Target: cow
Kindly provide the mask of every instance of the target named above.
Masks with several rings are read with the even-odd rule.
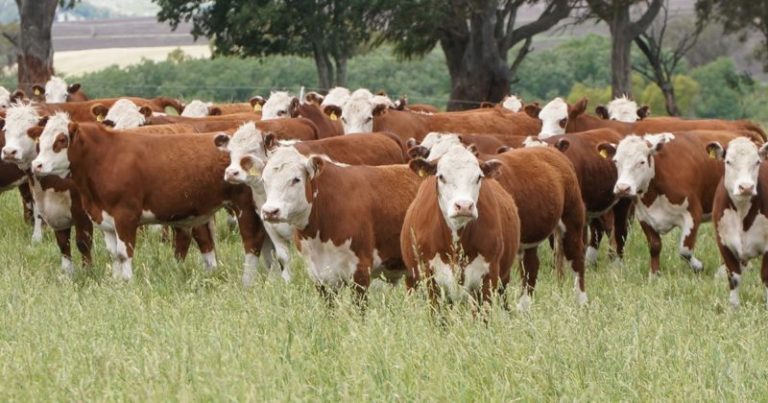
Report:
[[[572,163],[558,150],[543,147],[515,149],[492,155],[479,154],[474,146],[470,144],[469,148],[477,154],[480,160],[495,159],[502,163],[500,167],[501,173],[496,179],[507,192],[515,198],[520,218],[521,233],[520,250],[523,256],[522,264],[525,287],[523,294],[518,302],[518,310],[525,311],[530,307],[532,294],[536,283],[539,266],[537,246],[552,235],[557,235],[556,267],[560,273],[562,264],[562,254],[569,261],[574,272],[578,304],[585,304],[587,300],[584,282],[584,252],[583,231],[585,224],[585,208],[582,199],[578,180]],[[436,161],[455,144],[450,136],[444,136],[425,154],[420,154],[428,161]]]
[[[11,106],[11,93],[4,87],[0,86],[0,111],[4,111],[6,109]]]
[[[582,197],[586,210],[591,235],[586,253],[586,261],[589,266],[597,263],[599,245],[604,232],[610,233],[613,228],[616,245],[616,257],[623,258],[623,252],[629,224],[629,215],[633,201],[626,199],[620,199],[615,196],[613,189],[617,179],[617,171],[615,165],[609,160],[601,156],[596,150],[598,145],[603,142],[618,144],[624,136],[613,130],[609,129],[597,129],[591,131],[561,135],[551,136],[543,140],[532,140],[527,142],[526,147],[541,145],[554,147],[562,152],[572,163],[579,181]]]
[[[34,201],[25,172],[15,164],[0,160],[0,193],[14,189],[18,189],[22,197],[23,215],[25,220],[34,224],[34,228],[32,236],[32,242],[38,242],[42,240],[42,224],[40,214],[34,214]],[[5,119],[0,119],[0,149],[5,146],[5,135],[3,130],[5,122]]]
[[[14,104],[8,111],[6,124],[5,143],[2,149],[2,158],[4,162],[14,164],[25,173],[34,203],[35,229],[33,235],[33,241],[42,239],[41,219],[54,230],[61,255],[61,269],[68,274],[72,274],[74,269],[72,261],[70,242],[71,228],[75,228],[76,245],[81,254],[84,266],[89,266],[91,262],[92,224],[83,210],[80,201],[80,195],[68,178],[38,178],[30,174],[30,167],[33,160],[38,156],[37,145],[33,135],[41,130],[40,123],[45,124],[34,105],[27,104]]]
[[[402,98],[394,102],[394,109],[401,110],[410,111],[420,113],[430,114],[439,112],[439,109],[433,105],[427,104],[408,104],[407,97],[402,97]]]
[[[46,115],[51,115],[57,112],[67,112],[73,120],[80,122],[91,122],[95,121],[99,122],[103,121],[109,108],[119,101],[124,100],[128,100],[142,107],[146,106],[150,111],[163,113],[166,107],[170,107],[176,109],[180,114],[183,108],[177,100],[166,97],[158,97],[151,99],[147,99],[131,97],[124,97],[122,98],[112,98],[96,99],[88,101],[76,102],[52,103],[40,103],[36,106]]]
[[[703,147],[714,140],[725,144],[739,135],[721,131],[694,131],[690,132],[661,133],[642,136],[632,135],[626,137],[617,145],[606,142],[598,144],[598,151],[614,162],[617,168],[618,177],[613,192],[619,197],[635,199],[635,212],[648,242],[650,255],[650,275],[659,275],[660,265],[659,257],[662,246],[660,234],[664,234],[677,227],[682,230],[678,253],[696,273],[704,269],[702,262],[694,256],[695,243],[700,223],[711,215],[713,199],[718,182],[723,173],[723,163],[707,157]]]
[[[644,119],[650,116],[650,109],[648,105],[638,107],[637,103],[625,96],[614,99],[608,103],[607,107],[602,105],[598,105],[595,110],[596,115],[606,120],[614,120],[622,122],[631,123]]]
[[[286,118],[290,116],[290,110],[296,107],[299,103],[299,99],[284,91],[273,91],[262,107],[261,113],[262,115],[262,120],[268,120],[282,118]]]
[[[730,141],[724,148],[721,142],[712,142],[705,146],[710,157],[725,161],[724,175],[717,187],[714,198],[713,215],[718,249],[727,269],[730,292],[729,301],[732,306],[740,305],[739,291],[742,274],[751,259],[762,257],[761,278],[766,290],[766,306],[768,306],[768,192],[768,165],[764,162],[768,153],[768,144],[757,147],[751,140],[741,137]]]
[[[272,223],[288,223],[296,229],[294,240],[305,262],[309,276],[323,293],[336,291],[345,284],[353,283],[362,301],[372,278],[382,275],[392,280],[399,279],[405,272],[400,249],[400,234],[405,214],[418,189],[420,178],[405,165],[372,166],[341,166],[316,155],[304,156],[293,147],[281,147],[276,150],[265,166],[262,174],[267,199],[261,210],[262,219]],[[381,189],[387,189],[386,197],[382,197]]]
[[[476,298],[478,304],[491,303],[492,292],[499,289],[503,291],[509,281],[510,272],[519,248],[520,236],[520,224],[515,200],[492,178],[499,174],[501,162],[493,160],[479,162],[475,155],[462,146],[454,145],[436,162],[428,162],[423,159],[412,160],[409,165],[416,173],[430,175],[420,186],[417,194],[407,211],[400,235],[400,247],[407,271],[405,284],[412,289],[421,277],[427,280],[429,295],[434,303],[439,289],[451,300],[459,300],[465,293]]]
[[[113,261],[113,277],[129,281],[133,276],[132,261],[136,244],[137,229],[141,224],[169,224],[183,233],[195,228],[205,229],[204,242],[198,241],[207,270],[213,270],[217,265],[210,224],[214,213],[227,202],[238,212],[237,217],[245,252],[245,270],[257,264],[260,245],[263,240],[264,233],[256,214],[250,190],[244,186],[226,184],[221,179],[228,160],[212,145],[213,135],[191,134],[176,134],[159,136],[115,131],[98,124],[72,122],[64,112],[52,116],[39,136],[40,154],[31,162],[32,171],[39,176],[52,175],[71,178],[80,194],[85,213],[104,233],[105,241]],[[189,245],[188,235],[185,245],[176,244],[178,257],[183,258]]]
[[[68,85],[61,77],[51,76],[49,80],[45,83],[44,87],[40,85],[33,85],[34,100],[42,102],[51,103],[78,102],[85,101],[89,99],[81,89],[81,85],[78,83]]]
[[[253,106],[249,103],[222,103],[214,104],[210,102],[206,103],[199,100],[194,100],[184,106],[184,108],[180,116],[187,117],[199,117],[225,115],[237,113],[247,113],[254,112]]]
[[[444,154],[447,149],[453,145],[474,145],[477,151],[482,154],[496,154],[500,149],[504,149],[507,145],[503,143],[497,138],[491,135],[484,135],[462,134],[431,132],[426,135],[419,145],[415,139],[410,139],[406,144],[409,158],[427,158],[430,153],[433,149],[436,154],[440,155]],[[521,138],[521,145],[523,139]]]

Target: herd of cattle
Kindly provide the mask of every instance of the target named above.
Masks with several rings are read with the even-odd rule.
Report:
[[[300,252],[310,277],[324,294],[349,284],[363,297],[373,277],[394,281],[403,277],[409,290],[423,281],[433,301],[440,295],[452,300],[468,297],[487,302],[506,289],[515,260],[520,259],[523,288],[517,308],[528,309],[539,269],[538,244],[550,240],[558,274],[566,262],[574,272],[577,303],[586,304],[585,266],[596,264],[601,238],[613,239],[612,255],[621,260],[630,220],[636,215],[649,244],[651,274],[660,271],[661,234],[681,228],[679,253],[695,272],[704,268],[694,253],[699,224],[712,217],[716,229],[717,243],[729,279],[731,304],[738,305],[740,277],[749,260],[768,253],[768,144],[762,128],[748,121],[649,118],[648,108],[622,97],[588,114],[586,98],[572,105],[557,97],[543,107],[508,96],[502,103],[461,112],[439,112],[431,105],[413,105],[365,90],[334,89],[324,96],[314,92],[299,96],[273,91],[267,100],[256,96],[247,103],[213,104],[194,100],[185,106],[171,97],[88,99],[79,87],[55,77],[28,96],[21,91],[10,92],[0,87],[1,144],[0,190],[20,189],[27,219],[34,223],[33,241],[42,240],[43,223],[54,230],[64,272],[73,272],[69,235],[73,226],[84,266],[90,265],[93,224],[103,231],[115,278],[130,280],[138,227],[145,224],[166,224],[173,230],[175,257],[184,259],[194,238],[208,270],[216,268],[212,215],[224,206],[236,220],[244,247],[243,284],[251,285],[260,265],[290,281],[289,257],[292,245]],[[761,273],[768,304],[768,260],[764,256]],[[170,107],[179,114],[165,114]]]

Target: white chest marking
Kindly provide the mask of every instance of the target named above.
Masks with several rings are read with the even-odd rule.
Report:
[[[660,195],[648,206],[638,200],[636,204],[636,211],[639,220],[649,225],[662,235],[676,227],[687,228],[689,232],[692,225],[692,217],[688,210],[689,203],[686,198],[682,204],[677,205],[670,202],[666,195]],[[688,236],[684,232],[683,237]]]
[[[743,220],[736,210],[730,209],[725,209],[718,225],[718,234],[723,245],[730,249],[742,262],[760,256],[768,251],[768,218],[759,212],[749,229],[745,231],[743,225]]]
[[[351,238],[338,246],[334,245],[332,241],[322,242],[319,237],[300,240],[301,253],[304,258],[307,265],[308,274],[315,283],[327,286],[333,288],[338,288],[346,283],[351,282],[358,265],[359,260],[351,248]]]
[[[488,273],[490,269],[490,265],[482,255],[478,255],[474,260],[465,266],[463,272],[464,276],[461,286],[458,282],[454,272],[455,265],[443,262],[438,253],[429,263],[434,272],[434,279],[438,285],[444,292],[447,297],[454,301],[461,300],[466,293],[471,294],[480,291],[483,283],[483,279]]]
[[[43,190],[39,182],[34,181],[33,190],[33,196],[39,213],[43,219],[52,229],[57,230],[65,229],[72,226],[71,203],[71,199],[69,191],[58,192],[52,189]]]

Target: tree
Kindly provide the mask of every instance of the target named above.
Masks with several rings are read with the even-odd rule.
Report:
[[[677,116],[681,114],[676,102],[673,74],[675,73],[680,62],[688,51],[696,44],[699,35],[703,29],[705,21],[700,20],[695,23],[695,28],[684,33],[668,51],[665,47],[665,42],[669,20],[668,4],[670,0],[665,0],[662,10],[662,17],[646,31],[642,33],[635,39],[635,43],[647,60],[647,64],[633,65],[633,69],[658,86],[664,97],[665,109],[670,116]]]
[[[711,16],[722,22],[726,33],[741,33],[740,40],[745,42],[750,32],[756,30],[762,35],[762,39],[760,47],[756,50],[756,54],[764,60],[764,71],[768,71],[768,3],[764,0],[698,0],[696,4],[697,11],[700,16],[707,17]]]
[[[162,7],[157,17],[161,21],[169,21],[175,29],[181,21],[193,21],[193,36],[211,38],[216,55],[262,56],[283,54],[310,56],[314,57],[320,88],[326,89],[336,85],[345,85],[347,80],[347,64],[349,59],[360,52],[371,36],[370,20],[375,10],[367,0],[277,0],[152,0]]]
[[[430,52],[439,44],[445,55],[451,81],[451,99],[448,105],[449,110],[465,109],[475,107],[482,101],[497,102],[509,93],[509,85],[516,80],[516,72],[522,61],[532,50],[532,37],[549,29],[568,16],[574,4],[573,0],[410,0],[393,1],[388,2],[381,40],[394,42],[397,54],[405,58],[420,57]],[[543,5],[543,10],[537,19],[522,25],[518,19],[518,12],[522,6]],[[516,46],[516,53],[510,65],[507,58],[510,52]]]
[[[51,30],[56,10],[59,4],[66,7],[73,7],[77,0],[15,0],[19,11],[19,34],[17,44],[18,82],[19,88],[30,93],[32,85],[46,82],[54,74],[53,63],[53,54]]]
[[[625,95],[631,97],[632,93],[630,76],[631,68],[631,43],[648,28],[658,14],[664,0],[585,0],[590,9],[585,18],[596,18],[605,22],[609,27],[612,40],[611,54],[612,76],[612,94],[614,98]],[[637,20],[632,21],[630,8],[639,3],[647,4],[645,11]]]

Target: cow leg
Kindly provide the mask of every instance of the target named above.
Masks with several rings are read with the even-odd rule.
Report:
[[[81,209],[75,216],[75,233],[76,245],[81,256],[82,257],[83,265],[89,267],[92,265],[92,257],[91,253],[93,242],[93,223]]]
[[[658,275],[660,267],[660,255],[662,247],[662,242],[659,233],[649,225],[642,221],[640,221],[641,227],[646,237],[649,248],[650,256],[650,261],[651,275]]]
[[[768,308],[768,253],[764,253],[762,257],[761,270],[761,278],[763,283],[766,288],[766,308]]]
[[[232,201],[232,208],[236,213],[237,219],[245,254],[242,281],[244,287],[249,287],[252,282],[258,266],[260,251],[263,243],[265,242],[266,234],[263,224],[256,213],[252,195],[250,190],[246,189],[234,197]]]
[[[532,301],[531,296],[534,290],[537,278],[539,266],[539,260],[536,247],[531,247],[523,251],[522,267],[521,274],[523,282],[523,291],[517,305],[518,311],[527,311],[530,307]]]
[[[112,279],[118,279],[122,272],[122,268],[121,264],[118,259],[117,254],[117,237],[114,229],[106,228],[102,230],[104,235],[105,244],[110,255],[112,259]]]
[[[115,216],[116,236],[116,255],[121,267],[121,278],[126,281],[131,280],[133,275],[132,266],[132,260],[134,252],[136,238],[136,234],[138,229],[138,217],[130,218]]]
[[[214,242],[214,222],[212,218],[211,220],[204,224],[193,228],[192,231],[192,235],[200,250],[204,261],[205,269],[210,272],[216,269],[217,265]]]
[[[729,287],[729,302],[731,306],[736,307],[740,306],[739,289],[741,280],[742,270],[743,269],[742,264],[729,248],[721,245],[718,245],[722,259],[723,259],[727,272]],[[764,275],[766,268],[765,261],[764,261],[761,272],[761,276]]]
[[[587,303],[588,298],[585,289],[585,277],[584,254],[583,249],[584,247],[582,226],[578,224],[577,220],[567,227],[563,236],[563,247],[565,257],[569,262],[575,277],[574,289],[576,293],[576,297],[578,305],[583,305]]]
[[[43,238],[43,221],[41,213],[39,210],[39,203],[34,202],[33,207],[33,220],[34,222],[32,238],[32,242],[35,243],[41,242]]]
[[[599,249],[603,234],[605,231],[603,225],[602,217],[597,217],[590,220],[589,230],[590,234],[590,241],[586,251],[585,264],[591,266],[596,266],[599,254]]]
[[[186,259],[191,243],[191,235],[189,230],[182,228],[172,227],[174,238],[174,256],[178,262],[182,262]]]
[[[71,255],[70,236],[71,231],[70,227],[65,229],[57,230],[55,232],[56,241],[60,251],[61,255],[61,267],[64,272],[69,275],[72,275],[74,271]]]
[[[367,289],[369,288],[371,280],[370,275],[372,268],[372,264],[373,262],[372,257],[365,256],[359,258],[353,278],[356,294],[356,301],[359,307],[364,311],[367,303]]]
[[[24,221],[29,224],[33,224],[35,218],[34,211],[34,199],[28,182],[25,181],[18,187],[22,200]]]
[[[633,205],[633,199],[620,199],[613,208],[614,227],[613,236],[615,244],[615,251],[617,259],[623,259],[624,249],[629,228],[629,221],[630,211]]]
[[[489,271],[483,278],[482,286],[480,296],[479,305],[487,304],[491,304],[493,291],[498,289],[499,285],[499,261],[490,263]]]
[[[685,218],[682,230],[682,236],[680,244],[679,253],[682,258],[687,261],[689,265],[694,272],[701,272],[703,269],[703,263],[693,256],[698,230],[702,215],[701,208],[697,205],[692,205],[689,209],[690,216]]]

